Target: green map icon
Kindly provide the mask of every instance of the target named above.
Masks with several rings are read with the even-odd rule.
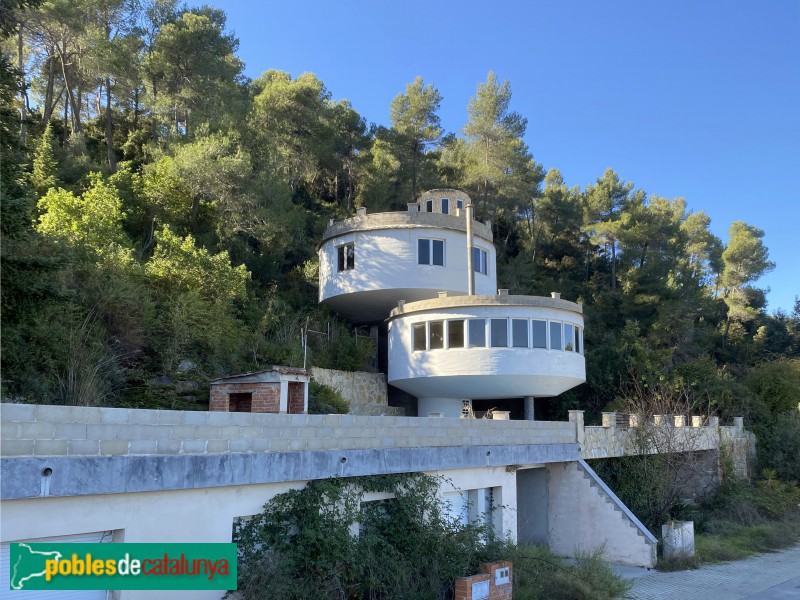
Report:
[[[30,545],[23,543],[11,544],[10,579],[10,586],[12,590],[22,590],[26,589],[25,584],[34,579],[45,577],[46,565],[46,560],[60,560],[62,556],[61,552],[53,551],[44,552],[32,549]]]

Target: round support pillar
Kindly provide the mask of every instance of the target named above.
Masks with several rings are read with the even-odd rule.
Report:
[[[524,416],[525,420],[535,420],[535,396],[524,396]]]

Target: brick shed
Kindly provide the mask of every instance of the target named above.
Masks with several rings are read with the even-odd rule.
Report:
[[[274,366],[269,369],[215,379],[210,382],[210,411],[302,414],[307,412],[308,400],[308,383],[311,377],[305,369],[280,366]]]

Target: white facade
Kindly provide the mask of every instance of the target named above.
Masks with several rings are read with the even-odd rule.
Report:
[[[385,319],[399,300],[413,301],[435,298],[440,291],[456,294],[466,294],[468,289],[466,217],[462,215],[427,213],[413,211],[358,216],[329,226],[319,249],[319,300],[344,317],[357,322],[379,321]],[[484,272],[475,272],[475,287],[478,294],[494,294],[497,288],[496,255],[490,229],[482,223],[474,222],[474,241],[475,253],[485,265]]]

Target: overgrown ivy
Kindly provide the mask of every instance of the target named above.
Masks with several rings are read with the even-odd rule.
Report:
[[[558,598],[585,599],[611,599],[624,593],[629,586],[601,561],[601,552],[579,557],[575,565],[567,565],[541,546],[519,546],[495,537],[492,528],[481,519],[467,524],[449,514],[440,496],[441,489],[450,484],[443,478],[417,473],[317,480],[300,489],[280,494],[268,501],[261,513],[235,527],[234,540],[239,546],[238,594],[245,599],[296,600],[389,600],[443,600],[452,598],[454,579],[476,573],[480,563],[511,559],[515,565],[514,597],[531,600]]]
[[[441,479],[421,474],[397,474],[354,478],[340,478],[312,481],[305,488],[278,495],[266,504],[263,512],[236,528],[234,538],[239,547],[239,591],[246,598],[378,599],[382,598],[435,599],[448,597],[455,578],[476,572],[478,563],[489,558],[493,536],[489,527],[475,523],[466,525],[448,515],[438,496]],[[369,494],[376,494],[381,499],[369,501]]]

